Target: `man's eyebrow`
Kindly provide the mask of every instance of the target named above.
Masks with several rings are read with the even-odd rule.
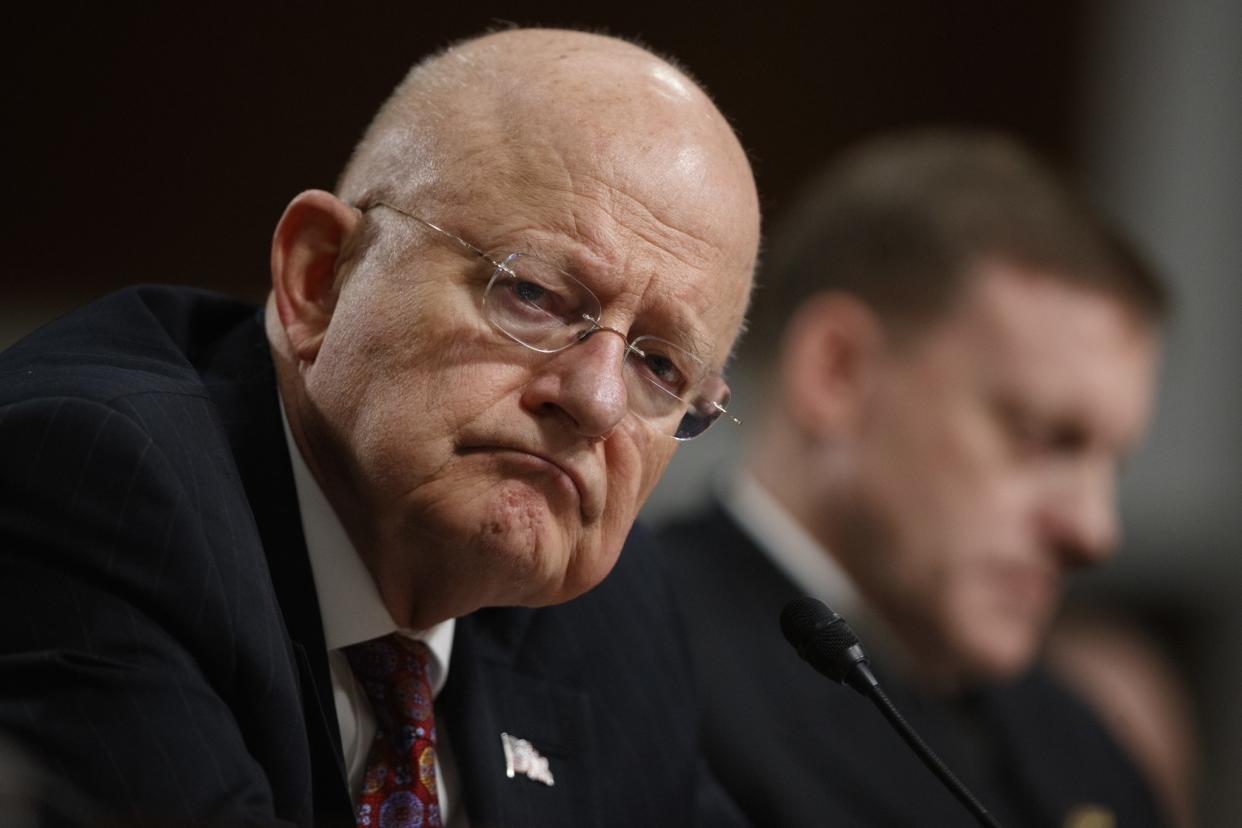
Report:
[[[497,255],[499,251],[523,253],[565,272],[593,292],[600,301],[606,314],[611,304],[604,296],[613,292],[600,284],[616,276],[593,250],[590,244],[583,246],[581,238],[575,244],[563,246],[557,243],[559,237],[575,238],[578,234],[570,227],[555,226],[540,229],[550,235],[544,239],[541,233],[508,233],[503,238],[492,240],[488,255]],[[722,371],[731,353],[716,355],[702,324],[690,319],[681,303],[670,302],[671,306],[659,309],[658,315],[663,321],[659,327],[646,330],[640,335],[648,335],[663,339],[695,355],[712,371]],[[643,314],[641,306],[635,316],[635,322],[644,316],[653,316],[658,314]],[[719,358],[720,366],[714,365]],[[636,335],[631,331],[631,340]]]
[[[662,337],[690,352],[702,360],[710,367],[716,355],[701,334],[697,327],[679,313],[673,321],[673,331],[676,335],[663,335]]]
[[[667,341],[689,352],[710,366],[715,355],[706,335],[703,324],[692,317],[685,305],[668,297],[662,297],[649,304],[641,302],[636,309],[630,332],[631,339],[641,335],[653,336]],[[574,275],[598,295],[598,288],[579,275]],[[602,301],[606,312],[610,303]],[[632,327],[638,327],[641,333],[635,332]]]

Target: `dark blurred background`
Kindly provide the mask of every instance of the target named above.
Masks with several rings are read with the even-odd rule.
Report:
[[[290,197],[308,186],[329,188],[370,116],[414,59],[453,40],[507,22],[586,26],[634,37],[681,59],[712,91],[752,154],[761,190],[769,207],[778,207],[811,166],[832,149],[874,130],[934,119],[996,124],[1015,129],[1062,162],[1077,165],[1076,113],[1081,104],[1083,14],[1073,5],[1004,10],[1002,4],[957,0],[938,4],[822,4],[816,9],[758,11],[754,4],[712,5],[709,12],[669,3],[638,2],[590,12],[570,2],[349,4],[167,4],[150,11],[104,3],[75,12],[53,12],[13,32],[6,112],[15,176],[6,250],[10,272],[23,275],[22,290],[55,300],[69,290],[92,294],[140,279],[204,281],[257,296],[263,293],[270,231]]]
[[[1124,488],[1126,548],[1107,573],[1086,580],[1083,596],[1122,604],[1150,624],[1191,687],[1203,750],[1202,824],[1233,825],[1242,803],[1242,715],[1231,700],[1242,687],[1242,574],[1239,565],[1242,391],[1234,366],[1242,338],[1232,317],[1242,302],[1242,49],[1242,5],[1231,0],[998,3],[992,0],[917,2],[680,5],[642,0],[616,5],[520,0],[509,3],[100,4],[6,11],[3,119],[8,158],[0,311],[0,347],[66,308],[128,283],[160,280],[208,286],[258,299],[266,293],[269,236],[286,202],[303,188],[330,188],[371,114],[417,57],[461,37],[508,23],[583,26],[635,38],[681,59],[711,91],[749,149],[767,214],[777,215],[809,173],[836,149],[879,130],[930,123],[992,126],[1015,132],[1058,165],[1137,237],[1174,284],[1179,302],[1151,444],[1134,461]],[[691,502],[727,471],[737,438],[723,429],[682,450],[647,513],[656,519]],[[747,375],[734,382],[745,414]]]

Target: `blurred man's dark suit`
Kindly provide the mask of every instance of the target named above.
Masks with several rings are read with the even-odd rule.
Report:
[[[785,602],[804,593],[770,559],[724,507],[716,502],[709,511],[673,525],[661,533],[674,583],[686,611],[697,686],[706,723],[704,741],[713,770],[742,810],[758,824],[797,828],[804,826],[940,826],[973,824],[969,815],[916,758],[867,699],[815,673],[781,636],[778,619]],[[1152,800],[1133,766],[1085,708],[1038,670],[1011,685],[981,689],[952,704],[933,699],[892,676],[874,642],[863,641],[883,688],[913,726],[1006,828],[1113,824],[1126,827],[1160,825]],[[1087,822],[1091,804],[1114,813],[1115,823]]]
[[[41,330],[0,356],[0,729],[56,775],[130,824],[224,824],[352,825],[324,637],[302,530],[261,313],[255,307],[187,289],[141,288],[115,294]],[[661,576],[643,543],[636,543],[600,588],[555,609],[485,609],[458,622],[447,683],[435,706],[456,760],[465,807],[473,826],[687,825],[695,791],[710,823],[726,819],[727,804],[702,772],[684,649]],[[549,760],[555,786],[505,774],[501,732],[527,740]]]

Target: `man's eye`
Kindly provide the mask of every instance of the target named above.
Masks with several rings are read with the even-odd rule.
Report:
[[[685,376],[674,360],[665,355],[647,350],[643,359],[643,363],[651,379],[664,388],[674,394],[680,396],[684,390]]]
[[[1015,442],[1022,452],[1047,456],[1060,456],[1077,454],[1085,449],[1089,440],[1088,433],[1078,425],[1070,423],[1038,423],[1027,421],[1018,421],[1013,424],[1012,432]]]
[[[1077,455],[1087,450],[1091,439],[1091,435],[1086,428],[1074,423],[1063,423],[1052,429],[1048,435],[1046,443],[1050,451],[1063,455]]]
[[[547,292],[545,288],[532,282],[524,281],[520,281],[515,284],[514,291],[518,298],[526,302],[533,304],[538,304],[545,296]]]
[[[542,319],[553,319],[563,322],[567,322],[567,316],[570,312],[568,299],[552,288],[528,279],[519,279],[512,282],[506,290],[508,312],[520,316],[528,317],[535,315]]]

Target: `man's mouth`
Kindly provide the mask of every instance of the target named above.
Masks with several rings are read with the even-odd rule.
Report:
[[[1057,597],[1059,579],[1053,574],[1039,567],[1022,567],[1016,566],[1007,569],[1000,573],[1000,580],[1008,600],[1017,608],[1028,614],[1034,613],[1041,614],[1045,613]]]
[[[582,474],[570,464],[559,460],[549,454],[540,451],[501,445],[464,446],[458,450],[460,454],[492,454],[503,463],[527,473],[532,472],[552,479],[573,500],[585,520],[596,511],[594,497]]]

